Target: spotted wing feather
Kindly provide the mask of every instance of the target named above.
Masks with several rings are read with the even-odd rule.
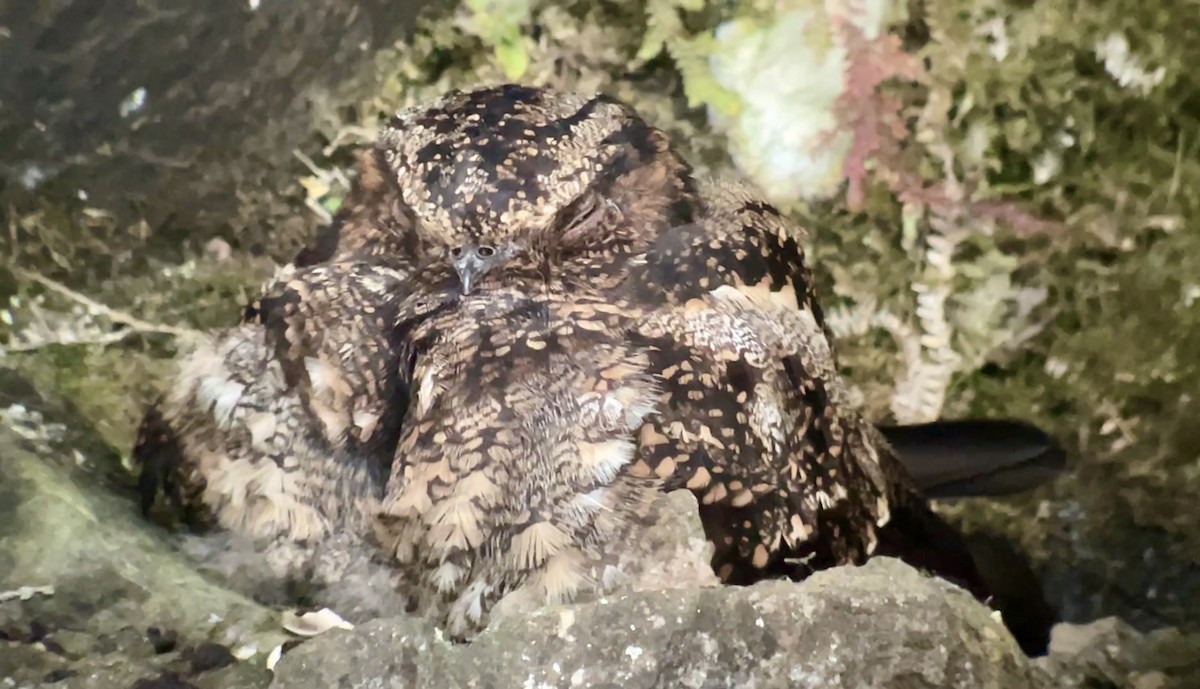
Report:
[[[731,286],[724,286],[675,308],[651,315],[636,331],[652,347],[654,368],[661,371],[668,399],[659,416],[642,429],[638,470],[673,476],[668,486],[686,486],[696,494],[709,535],[716,547],[715,565],[721,578],[731,582],[754,579],[792,567],[784,560],[815,555],[832,565],[866,556],[877,524],[886,519],[888,487],[861,433],[858,417],[842,406],[823,371],[828,361],[823,342],[810,313],[761,302]]]
[[[717,548],[714,563],[723,580],[735,582],[861,560],[874,549],[877,529],[888,520],[893,481],[890,456],[880,457],[868,428],[847,401],[834,354],[813,295],[800,244],[803,234],[745,188],[728,183],[706,189],[707,212],[698,224],[663,231],[626,288],[631,302],[643,305],[646,315],[630,336],[650,352],[651,368],[661,376],[665,391],[662,412],[641,430],[638,472],[672,476],[667,486],[686,486],[697,495],[708,534]]]

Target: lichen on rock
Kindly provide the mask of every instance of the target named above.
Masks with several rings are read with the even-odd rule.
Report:
[[[748,587],[649,591],[606,598],[588,603],[547,607],[517,619],[501,619],[469,645],[451,645],[431,626],[408,619],[374,621],[349,632],[333,631],[284,655],[272,686],[280,689],[337,686],[434,687],[547,686],[701,687],[710,686],[953,688],[1048,686],[1047,677],[1030,664],[997,620],[965,592],[889,558],[878,558],[864,566],[818,573],[802,584],[767,582]]]

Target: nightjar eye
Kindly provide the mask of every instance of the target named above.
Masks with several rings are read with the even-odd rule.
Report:
[[[560,222],[560,237],[562,242],[566,244],[575,244],[585,240],[605,222],[619,215],[620,211],[619,207],[610,200],[602,198],[599,194],[592,192],[585,195],[563,210]]]
[[[487,258],[492,256],[496,253],[494,247],[485,245],[478,247],[477,252],[479,257]]]

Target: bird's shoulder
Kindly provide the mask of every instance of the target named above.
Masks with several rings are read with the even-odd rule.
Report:
[[[743,290],[761,290],[808,307],[813,304],[810,269],[806,264],[803,245],[808,235],[802,226],[782,213],[736,177],[701,177],[695,179],[699,200],[693,223],[661,229],[647,244],[647,249],[627,266],[627,276],[618,288],[634,302],[677,305],[726,285]]]

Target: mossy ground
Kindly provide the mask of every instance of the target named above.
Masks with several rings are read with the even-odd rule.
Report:
[[[1194,421],[1200,411],[1200,100],[1200,35],[1188,0],[1034,3],[1021,0],[963,0],[927,4],[914,0],[898,33],[927,66],[923,82],[887,86],[902,98],[911,132],[886,170],[902,169],[928,191],[951,175],[964,192],[957,206],[920,199],[901,202],[885,175],[869,176],[864,207],[851,213],[843,198],[787,206],[812,232],[810,255],[827,311],[853,319],[889,313],[918,341],[919,369],[905,356],[905,340],[875,323],[846,329],[839,343],[841,363],[874,418],[887,418],[923,370],[937,379],[937,401],[943,416],[1002,415],[1031,419],[1062,437],[1072,452],[1072,475],[1026,498],[946,507],[968,527],[1001,530],[1032,552],[1071,619],[1120,612],[1142,625],[1200,625],[1200,580],[1188,571],[1200,558],[1200,427]],[[452,87],[505,80],[523,60],[522,81],[586,90],[602,88],[630,101],[654,124],[666,128],[702,170],[728,168],[722,135],[709,130],[703,104],[691,105],[697,61],[682,51],[638,57],[648,35],[644,3],[530,2],[509,16],[525,39],[498,50],[478,35],[470,6],[429,19],[411,41],[377,53],[372,73],[358,75],[316,114],[308,155],[330,170],[346,164],[352,146],[368,138],[381,116]],[[4,253],[86,293],[88,297],[152,322],[206,328],[230,323],[281,254],[255,258],[239,251],[223,262],[192,245],[170,261],[135,255],[139,228],[114,228],[89,215],[58,213],[52,203],[40,212],[12,219]],[[127,451],[139,411],[159,387],[176,347],[169,336],[147,335],[100,347],[58,345],[7,355],[5,363],[27,373],[45,392],[73,399],[113,445]],[[957,237],[943,320],[958,364],[939,370],[919,341],[931,325],[919,311],[914,286],[931,282],[931,246],[948,233]],[[1107,71],[1100,46],[1121,35],[1147,75],[1161,68],[1157,83],[1143,90]],[[722,18],[762,8],[699,5],[666,35],[705,31]],[[306,185],[317,204],[335,204],[340,186],[316,174]],[[40,289],[8,276],[0,287],[27,300]],[[29,323],[28,309],[16,306],[14,330]],[[660,19],[672,4],[660,0],[649,7]],[[71,304],[55,297],[44,308],[66,310]]]

